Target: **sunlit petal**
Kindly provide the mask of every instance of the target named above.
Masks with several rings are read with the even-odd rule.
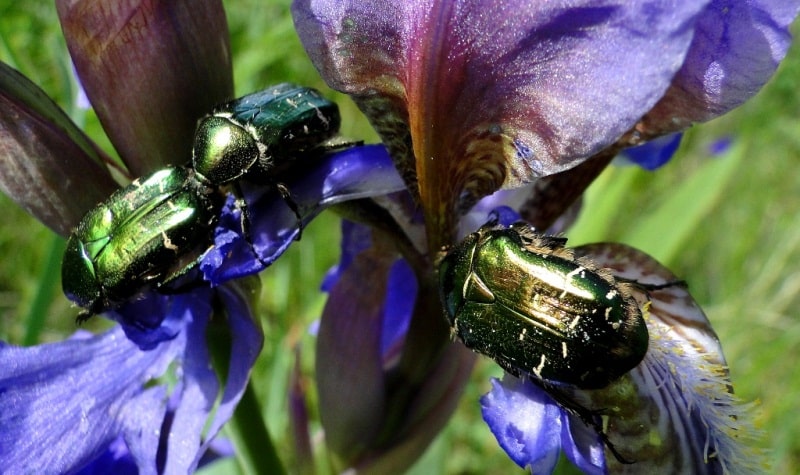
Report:
[[[28,348],[19,348],[6,345],[0,347],[4,363],[0,368],[0,404],[4,409],[0,413],[3,430],[0,434],[0,465],[7,468],[16,467],[27,473],[62,473],[83,465],[101,453],[126,427],[126,416],[130,403],[138,407],[138,420],[158,421],[148,434],[131,433],[132,438],[155,434],[156,439],[166,405],[164,392],[142,391],[142,385],[154,378],[162,375],[183,346],[183,340],[178,338],[151,351],[141,351],[117,328],[102,335],[71,340]],[[155,468],[155,453],[151,452],[143,458],[149,458],[149,465]],[[150,398],[150,405],[136,405],[138,398]]]
[[[696,122],[706,121],[725,113],[738,106],[757,93],[772,76],[786,53],[791,43],[790,25],[800,10],[800,0],[735,1],[731,0],[713,0],[699,17],[693,41],[683,65],[679,71],[666,95],[645,119],[645,128],[648,133],[664,133],[681,130]]]
[[[429,2],[346,2],[326,0],[297,0],[293,6],[294,20],[305,46],[319,70],[332,87],[350,93],[379,128],[407,180],[415,171],[427,224],[437,233],[450,233],[448,217],[466,189],[474,198],[494,191],[501,186],[517,186],[536,177],[564,170],[613,142],[657,102],[681,63],[692,38],[694,19],[705,2],[629,2],[600,6],[592,2],[505,2],[489,7],[482,1]],[[444,243],[431,242],[432,250]]]

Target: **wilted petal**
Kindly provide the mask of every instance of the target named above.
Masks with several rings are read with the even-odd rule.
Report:
[[[564,170],[615,141],[656,103],[668,86],[691,41],[695,16],[705,3],[701,1],[670,2],[640,1],[598,7],[592,2],[544,2],[516,1],[489,5],[479,1],[429,2],[368,2],[317,0],[296,0],[292,9],[300,37],[318,69],[331,86],[353,95],[384,136],[396,156],[403,176],[412,176],[415,169],[428,225],[435,233],[450,233],[448,218],[465,188],[475,197],[531,181],[535,177]],[[410,131],[415,165],[404,132]],[[448,242],[430,242],[431,250]]]
[[[109,195],[117,186],[102,163],[105,157],[93,143],[40,88],[4,63],[0,62],[0,188],[23,208],[62,236],[68,235],[86,211]]]
[[[102,0],[58,0],[56,4],[66,40],[82,84],[112,142],[135,177],[167,164],[182,164],[189,161],[196,121],[216,105],[232,97],[233,89],[229,41],[225,14],[221,2],[214,0],[189,0],[144,2],[129,0],[110,2]]]
[[[755,1],[729,0],[713,0],[704,10],[698,20],[694,37],[683,65],[675,77],[672,85],[665,96],[645,118],[645,127],[648,133],[666,133],[683,129],[695,122],[706,121],[725,113],[738,106],[757,93],[773,74],[786,53],[791,42],[789,26],[800,10],[800,0],[773,0]]]
[[[744,405],[734,396],[719,342],[706,317],[684,287],[676,285],[660,290],[634,292],[645,312],[651,343],[643,362],[627,375],[604,389],[595,391],[576,391],[576,398],[591,409],[602,409],[607,416],[604,426],[610,440],[624,457],[636,461],[636,469],[644,473],[725,473],[735,467],[737,473],[763,473],[767,466],[762,454],[751,444],[760,434],[754,430],[748,405]],[[658,284],[675,281],[675,276],[656,261],[642,252],[620,244],[599,244],[575,248],[576,255],[588,256],[599,265],[613,269],[614,273],[639,282]],[[612,472],[623,469],[618,461],[610,457],[606,459]]]
[[[184,340],[179,337],[150,351],[140,351],[118,327],[102,335],[25,348],[4,345],[0,347],[3,364],[0,369],[0,424],[0,465],[26,473],[63,473],[82,466],[96,457],[120,434],[134,439],[154,434],[157,439],[160,422],[147,433],[125,431],[130,403],[136,407],[138,420],[159,421],[163,418],[166,402],[165,397],[152,399],[155,390],[141,391],[144,384],[162,375],[182,348]],[[155,452],[151,452],[142,458],[149,458],[149,465],[155,467]],[[150,398],[150,404],[135,404],[138,398]]]

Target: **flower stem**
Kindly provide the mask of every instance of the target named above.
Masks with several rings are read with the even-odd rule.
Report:
[[[243,474],[254,474],[265,473],[281,475],[286,473],[262,418],[256,416],[263,414],[257,396],[253,390],[249,383],[233,416],[226,426],[226,432],[231,438],[236,448],[236,457]]]
[[[38,290],[25,318],[26,324],[26,331],[22,344],[27,347],[39,343],[39,338],[46,319],[47,311],[54,297],[60,272],[53,272],[53,269],[60,269],[61,261],[65,247],[65,240],[59,236],[54,234],[50,240],[47,256],[38,283]]]

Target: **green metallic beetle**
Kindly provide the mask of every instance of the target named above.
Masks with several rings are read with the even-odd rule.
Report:
[[[289,164],[305,153],[323,148],[326,141],[338,133],[340,125],[340,118],[338,106],[324,98],[314,89],[284,83],[243,97],[217,107],[212,113],[199,121],[195,135],[193,151],[193,167],[201,178],[214,185],[223,185],[238,179],[246,174],[253,178],[267,179],[278,169]]]
[[[65,295],[84,309],[77,318],[82,321],[95,314],[115,308],[148,290],[161,288],[193,268],[213,243],[213,234],[228,191],[239,193],[235,181],[242,178],[281,187],[269,177],[291,162],[326,150],[329,139],[338,133],[340,119],[337,105],[326,100],[315,90],[288,84],[282,84],[226,103],[198,122],[193,149],[193,168],[178,166],[168,167],[142,178],[119,190],[86,214],[69,238],[62,263],[62,284]],[[280,189],[290,207],[301,218],[287,191]]]
[[[62,287],[67,297],[85,309],[78,317],[79,321],[123,303],[144,291],[170,281],[186,272],[209,247],[225,196],[219,189],[207,186],[198,180],[194,171],[186,167],[168,167],[135,181],[114,193],[105,201],[86,214],[68,240],[62,263]]]
[[[631,292],[635,284],[616,280],[608,270],[596,268],[588,259],[577,258],[565,247],[566,239],[537,234],[525,224],[516,224],[506,229],[490,222],[450,250],[439,265],[440,287],[448,318],[454,332],[468,348],[492,358],[507,371],[516,376],[527,375],[548,383],[567,383],[583,389],[602,388],[637,366],[648,350],[649,336],[641,311]]]

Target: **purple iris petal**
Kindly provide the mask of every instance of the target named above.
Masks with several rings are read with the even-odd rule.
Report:
[[[234,217],[222,217],[221,226],[232,226],[229,233],[218,231],[215,248],[204,257],[200,265],[206,279],[216,285],[227,280],[255,273],[274,262],[288,247],[300,233],[298,218],[273,184],[242,182],[241,186],[247,208],[250,243],[241,231],[241,220]],[[290,192],[292,200],[297,206],[304,225],[327,207],[344,201],[385,194],[405,189],[405,185],[396,170],[384,147],[380,145],[369,145],[356,147],[327,155],[307,166],[299,166],[279,178]],[[225,262],[232,256],[249,256],[232,265],[233,261]],[[253,264],[260,259],[260,265]],[[253,250],[258,257],[254,259]],[[219,241],[221,235],[225,241]]]
[[[239,291],[236,287],[222,286],[218,291],[227,315],[232,336],[230,361],[226,372],[227,376],[222,394],[211,421],[206,430],[206,436],[200,450],[197,454],[194,462],[196,466],[199,461],[197,457],[205,453],[206,449],[214,442],[214,438],[232,415],[247,386],[252,368],[263,346],[264,338],[261,328],[254,316],[255,312],[251,305],[251,297],[249,293]],[[206,417],[210,414],[211,407],[207,407]],[[181,441],[176,437],[176,442]]]
[[[219,103],[232,98],[233,84],[229,38],[224,9],[218,0],[184,0],[151,3],[133,2],[106,2],[90,0],[57,0],[56,6],[66,42],[82,84],[106,132],[125,163],[136,177],[161,167],[166,163],[183,164],[189,159],[197,119]]]
[[[571,433],[572,422],[567,413],[559,406],[539,387],[507,375],[502,382],[492,379],[492,390],[481,398],[483,418],[509,457],[522,468],[529,467],[533,474],[548,474],[553,472],[562,448],[574,463],[587,474],[604,473],[605,468],[602,446],[597,435],[590,441],[583,440],[585,436],[584,427],[578,427],[582,439],[576,440]],[[588,456],[584,454],[586,447],[578,446],[578,442],[583,445],[589,443],[590,447]]]
[[[657,138],[642,145],[626,149],[622,151],[621,155],[642,168],[652,171],[658,169],[669,161],[678,149],[682,138],[682,134],[676,133]]]
[[[405,260],[401,258],[395,260],[388,269],[381,333],[380,353],[384,360],[402,347],[402,341],[407,331],[413,311],[417,295],[418,285],[416,277],[413,270]],[[339,263],[329,271],[322,285],[322,290],[330,292],[349,268],[356,256],[372,247],[371,228],[343,219],[342,224],[342,240],[341,244],[342,252]]]
[[[342,220],[341,227],[341,251],[339,263],[328,271],[321,285],[321,291],[329,292],[341,276],[351,264],[356,255],[362,252],[371,246],[371,229],[367,226],[361,225],[348,220]]]
[[[789,26],[799,12],[800,2],[796,0],[772,0],[752,1],[730,0],[713,0],[704,10],[698,20],[694,37],[683,65],[674,78],[672,86],[665,97],[647,117],[658,130],[663,132],[680,130],[694,122],[709,120],[738,106],[755,94],[773,74],[786,53],[791,41]]]
[[[513,382],[508,386],[503,382],[492,378],[492,390],[481,398],[483,418],[496,437],[500,445],[514,462],[523,468],[530,466],[534,474],[551,473],[557,462],[560,448],[562,427],[561,410],[543,393],[539,391],[526,392],[520,382]]]
[[[182,308],[186,303],[175,299],[180,295],[170,295],[153,291],[145,294],[140,298],[128,302],[119,308],[109,312],[109,316],[121,325],[127,337],[134,342],[143,350],[149,350],[161,343],[172,339],[182,331],[185,325],[182,311],[174,312],[175,308]],[[204,297],[197,295],[198,301],[202,301]]]
[[[393,348],[400,349],[413,313],[418,289],[418,284],[413,270],[404,259],[397,259],[389,270],[386,297],[384,304],[384,311],[383,326],[381,334],[381,354],[385,358]]]
[[[118,327],[102,335],[25,348],[4,345],[0,347],[0,357],[4,363],[0,368],[0,418],[0,466],[26,473],[63,473],[82,466],[101,454],[120,433],[132,440],[158,433],[160,423],[146,432],[128,431],[130,405],[136,406],[136,417],[141,420],[159,420],[163,417],[166,400],[152,397],[154,390],[142,391],[143,385],[166,371],[168,365],[179,354],[186,342],[181,335],[149,351],[140,351]],[[150,461],[149,465],[155,467],[155,451],[141,457]],[[149,404],[134,404],[140,396],[151,400]]]
[[[536,176],[561,171],[612,143],[656,103],[669,85],[691,42],[695,18],[706,3],[702,1],[630,1],[604,6],[593,1],[573,2],[533,2],[521,0],[490,4],[476,0],[440,2],[387,2],[320,0],[296,0],[292,9],[300,38],[323,77],[332,87],[360,98],[384,97],[405,115],[413,142],[421,185],[435,187],[450,174],[466,168],[463,162],[497,153],[506,161],[506,186],[527,182]],[[487,168],[487,163],[476,161],[475,168]],[[382,124],[382,117],[372,116],[373,121]]]
[[[23,472],[50,473],[74,470],[94,461],[90,469],[97,470],[103,459],[115,466],[128,464],[119,454],[116,439],[122,436],[132,459],[141,472],[187,473],[193,470],[222,425],[229,419],[246,386],[250,371],[263,342],[263,336],[252,320],[247,300],[226,286],[218,290],[232,328],[233,342],[228,377],[219,405],[219,384],[213,371],[206,346],[206,328],[211,309],[211,294],[208,288],[169,297],[168,314],[185,325],[172,337],[143,350],[118,327],[102,335],[27,348],[0,345],[0,357],[5,362],[0,369],[0,432],[0,466],[18,468]],[[165,384],[153,384],[176,362],[174,369],[178,382],[169,397]],[[167,414],[167,399],[175,412]]]
[[[138,475],[140,472],[128,449],[127,445],[122,437],[117,437],[107,448],[105,452],[99,457],[76,473],[79,475],[104,475],[110,473],[121,475]]]

